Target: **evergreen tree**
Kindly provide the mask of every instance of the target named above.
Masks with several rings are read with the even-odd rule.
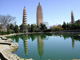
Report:
[[[44,24],[40,24],[40,29],[43,31],[47,29],[46,25]]]
[[[21,26],[20,24],[20,31],[22,32],[26,32],[27,30],[27,25],[22,24]]]
[[[66,24],[67,23],[63,22],[62,28],[66,29]]]
[[[19,31],[18,25],[17,24],[14,28],[15,33],[18,33]]]
[[[14,30],[12,29],[14,29],[14,25],[12,24],[10,24],[10,29]]]
[[[35,25],[31,24],[31,32],[34,32],[34,26]]]

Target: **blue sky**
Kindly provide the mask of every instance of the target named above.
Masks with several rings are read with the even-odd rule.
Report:
[[[8,15],[8,14],[14,17],[16,17],[16,22],[18,25],[22,24],[23,9],[25,5],[27,12],[27,24],[36,24],[36,12],[38,3],[40,2],[40,3],[42,7],[43,13],[43,18],[44,22],[48,22],[49,25],[56,25],[61,24],[65,21],[66,22],[70,22],[71,20],[71,10],[73,10],[74,14],[75,20],[80,19],[80,0],[0,0],[0,15]]]

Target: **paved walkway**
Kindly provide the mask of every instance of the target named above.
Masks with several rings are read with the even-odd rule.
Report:
[[[10,46],[8,45],[1,45],[0,43],[0,52],[1,52],[10,48]]]

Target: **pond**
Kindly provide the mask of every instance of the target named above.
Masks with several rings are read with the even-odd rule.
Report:
[[[16,54],[20,57],[22,58],[26,58],[30,59],[31,58],[35,60],[56,60],[61,59],[61,60],[76,59],[80,59],[80,38],[76,36],[78,35],[76,34],[27,34],[29,35],[25,34],[27,35],[19,35],[9,37],[14,40],[13,41],[18,43],[19,45],[19,47],[17,51],[13,53]]]

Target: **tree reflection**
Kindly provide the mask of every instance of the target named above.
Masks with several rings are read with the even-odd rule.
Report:
[[[38,36],[38,41],[37,39],[38,43],[38,52],[40,57],[44,56],[43,55],[44,47],[44,40],[40,37],[42,36]]]
[[[14,42],[15,37],[13,36],[8,37],[6,38],[11,38]]]
[[[19,35],[15,36],[14,37],[16,42],[18,43],[19,41]]]
[[[80,37],[78,37],[78,34],[66,34],[68,33],[64,34],[66,33],[63,34],[54,34],[54,36],[60,36],[61,37],[61,35],[63,35],[62,36],[64,39],[64,40],[68,38],[71,38],[72,40],[72,46],[74,49],[75,44],[75,41],[80,41]]]
[[[31,38],[33,42],[34,41],[36,37],[34,34],[31,34]]]
[[[31,37],[32,42],[33,41],[38,37],[40,36],[42,39],[45,39],[47,35],[45,34],[29,34],[28,37],[29,40]]]

